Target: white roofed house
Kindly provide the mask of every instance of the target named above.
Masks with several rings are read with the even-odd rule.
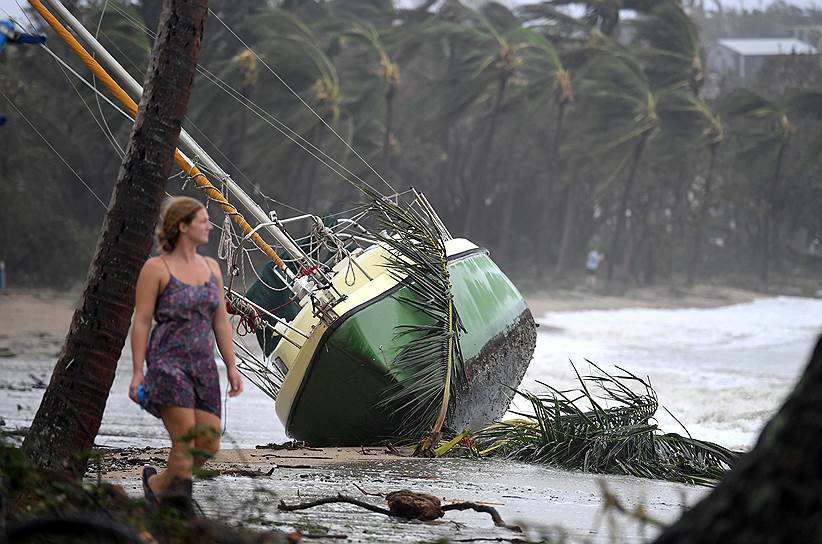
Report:
[[[767,61],[790,57],[796,55],[809,55],[818,56],[818,51],[814,46],[794,38],[753,38],[749,39],[719,39],[709,52],[707,60],[708,71],[724,75],[732,74],[742,82],[750,82]]]

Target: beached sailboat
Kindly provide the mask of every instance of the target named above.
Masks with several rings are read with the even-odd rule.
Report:
[[[364,196],[364,207],[328,222],[310,213],[288,218],[263,211],[185,130],[175,157],[180,169],[226,212],[219,252],[230,270],[225,293],[231,309],[249,330],[256,331],[262,353],[237,342],[240,366],[249,378],[276,401],[276,413],[290,436],[314,444],[358,445],[398,436],[418,436],[429,430],[480,428],[502,416],[532,357],[536,338],[534,320],[521,294],[490,257],[488,252],[464,238],[453,238],[424,195],[412,189],[401,194],[383,195],[340,165]],[[133,117],[142,88],[58,0],[44,0],[55,13],[38,0],[29,2]],[[253,243],[271,260],[247,292],[238,289],[248,246]],[[301,238],[291,233],[301,229],[310,233]],[[100,62],[91,57],[86,48],[93,50]]]

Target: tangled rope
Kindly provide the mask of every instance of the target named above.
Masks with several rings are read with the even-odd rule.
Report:
[[[256,309],[246,301],[239,298],[232,298],[226,297],[226,309],[229,314],[239,316],[239,320],[236,327],[236,331],[239,336],[245,336],[251,333],[255,333],[264,326],[264,322]]]

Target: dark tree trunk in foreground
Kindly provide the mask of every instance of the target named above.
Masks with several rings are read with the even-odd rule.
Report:
[[[655,544],[684,544],[743,543],[747,544],[812,543],[822,542],[822,420],[822,338],[819,339],[810,362],[799,382],[784,404],[763,430],[754,449],[742,458],[733,470],[712,492],[658,538]]]
[[[166,0],[164,6],[141,101],[129,144],[103,226],[80,305],[74,314],[68,335],[48,387],[24,444],[24,449],[32,461],[42,468],[79,477],[85,472],[86,461],[81,455],[92,447],[99,428],[117,365],[129,328],[134,305],[134,289],[139,271],[151,252],[154,228],[163,198],[166,181],[172,170],[175,148],[190,94],[207,11],[207,0]]]

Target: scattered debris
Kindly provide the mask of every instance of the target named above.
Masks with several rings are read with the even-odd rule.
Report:
[[[30,378],[32,379],[34,383],[30,386],[33,389],[44,389],[48,386],[47,385],[41,378],[33,374],[29,374]]]
[[[298,450],[323,451],[320,449],[308,447],[304,441],[298,441],[292,440],[281,444],[273,443],[269,443],[265,445],[256,445],[254,449],[279,450]]]

